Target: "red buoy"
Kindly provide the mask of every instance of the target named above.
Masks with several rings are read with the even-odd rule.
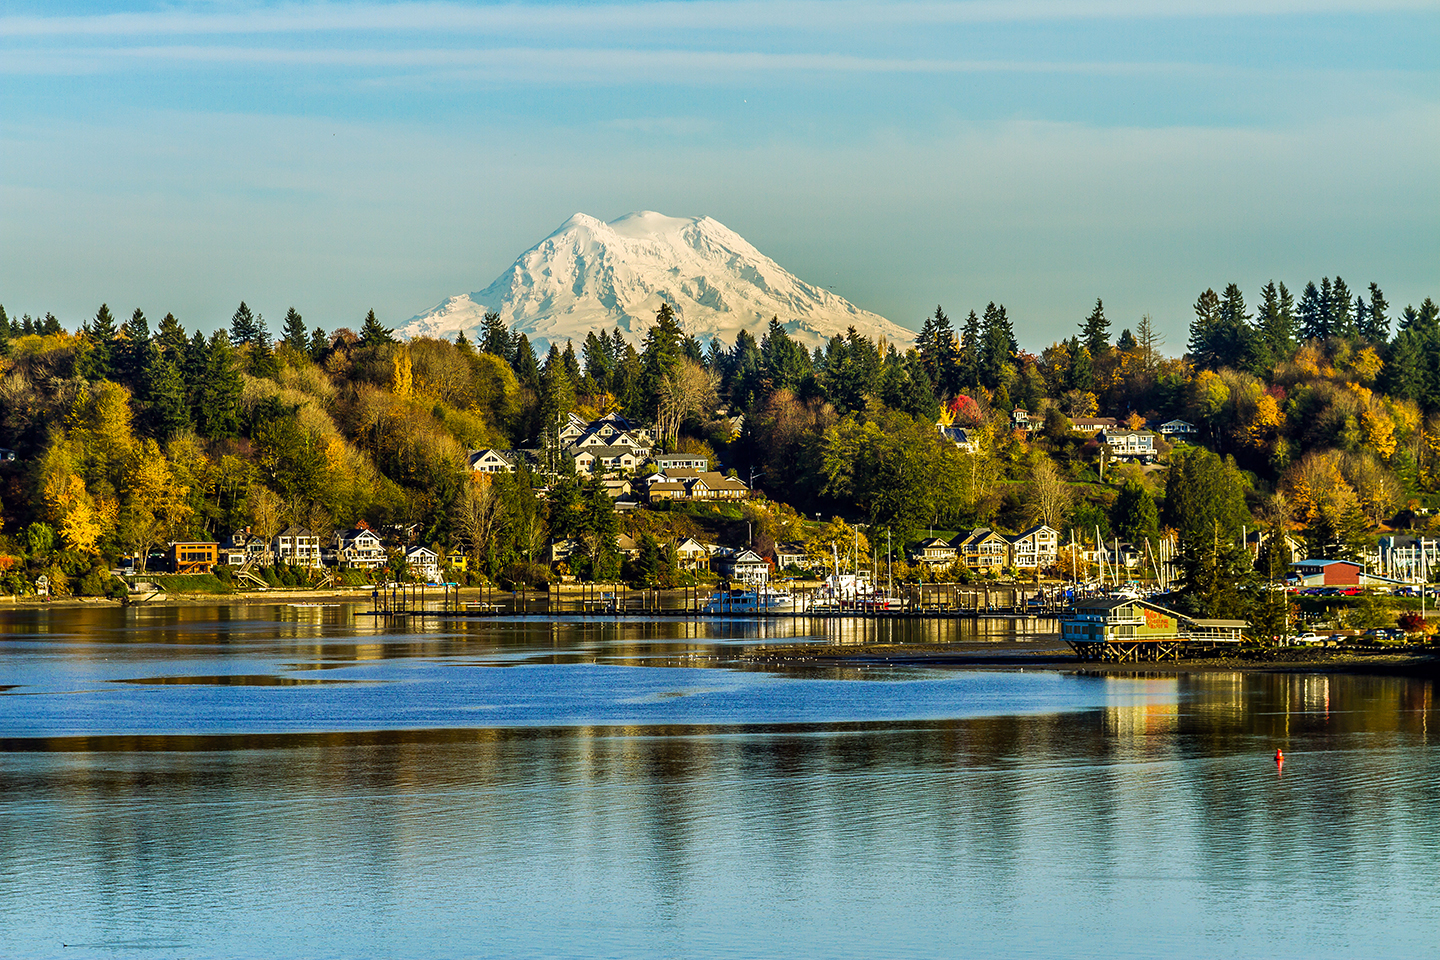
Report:
[[[1277,748],[1274,759],[1278,763],[1284,763],[1284,757],[1283,753],[1281,749]]]

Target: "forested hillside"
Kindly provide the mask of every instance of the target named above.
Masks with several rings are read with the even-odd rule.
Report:
[[[1440,481],[1440,313],[1430,298],[1394,318],[1378,285],[1357,296],[1338,278],[1306,284],[1297,302],[1283,284],[1266,284],[1253,311],[1235,285],[1199,295],[1186,349],[1168,350],[1147,316],[1115,335],[1098,299],[1068,340],[1023,350],[1004,306],[991,303],[955,324],[938,307],[908,353],[853,333],[809,354],[774,321],[762,337],[704,345],[684,335],[666,308],[640,345],[600,331],[540,358],[492,315],[473,339],[397,341],[372,312],[355,330],[314,330],[292,309],[276,334],[242,302],[227,328],[206,336],[167,315],[154,324],[138,309],[122,322],[105,306],[73,332],[54,319],[0,317],[0,443],[15,455],[2,464],[4,588],[23,593],[41,572],[73,593],[112,590],[106,571],[124,555],[142,558],[170,540],[221,540],[245,525],[267,536],[293,522],[324,536],[358,524],[406,530],[412,539],[472,559],[471,576],[529,578],[552,537],[576,537],[596,545],[574,565],[580,575],[614,576],[619,563],[606,543],[619,528],[662,544],[695,529],[685,512],[657,510],[617,519],[598,484],[550,473],[555,427],[572,411],[588,418],[616,410],[650,425],[662,448],[707,454],[766,496],[746,506],[753,546],[806,535],[800,516],[840,516],[889,535],[896,548],[932,530],[1048,523],[1076,542],[1115,537],[1139,543],[1178,533],[1186,582],[1198,600],[1217,610],[1254,573],[1237,539],[1242,526],[1296,532],[1320,556],[1352,555],[1384,528],[1417,525]],[[1115,463],[1073,419],[1108,416],[1137,427],[1179,418],[1196,425],[1193,443],[1173,450],[1161,441],[1159,464]],[[536,469],[493,475],[471,473],[466,455],[486,447],[534,449]],[[963,428],[974,450],[960,448],[936,426]],[[1015,429],[1017,407],[1043,428]]]

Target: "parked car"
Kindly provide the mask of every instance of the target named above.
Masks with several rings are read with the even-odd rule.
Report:
[[[1291,636],[1288,641],[1290,645],[1320,643],[1325,641],[1330,638],[1311,632],[1308,632]]]

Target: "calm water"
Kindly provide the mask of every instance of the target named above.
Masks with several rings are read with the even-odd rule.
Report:
[[[340,607],[10,612],[0,628],[0,956],[1037,957],[1440,957],[1440,757],[1432,738],[1433,686],[1399,678],[1221,674],[1120,680],[1045,672],[854,668],[793,673],[736,668],[728,660],[761,632],[790,633],[793,624],[475,622],[399,634]],[[1288,754],[1282,775],[1270,758],[1278,745]]]

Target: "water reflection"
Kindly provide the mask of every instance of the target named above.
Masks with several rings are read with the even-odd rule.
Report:
[[[142,628],[114,611],[18,618],[3,644],[0,759],[0,941],[13,956],[112,956],[120,950],[163,956],[501,955],[526,957],[1221,956],[1434,956],[1440,939],[1440,902],[1432,893],[1440,856],[1440,757],[1430,736],[1433,684],[1404,678],[1220,672],[1130,678],[853,667],[794,675],[674,668],[681,656],[755,641],[741,624],[489,622],[401,632],[333,608],[269,609],[234,617],[216,610],[153,611]],[[286,733],[268,726],[309,704],[328,727]],[[377,680],[375,684],[263,684],[270,676]],[[378,727],[339,730],[364,703],[377,703]],[[150,722],[171,708],[190,725],[180,733]],[[1289,758],[1281,778],[1270,756],[1279,745]],[[501,706],[516,723],[487,724]]]

